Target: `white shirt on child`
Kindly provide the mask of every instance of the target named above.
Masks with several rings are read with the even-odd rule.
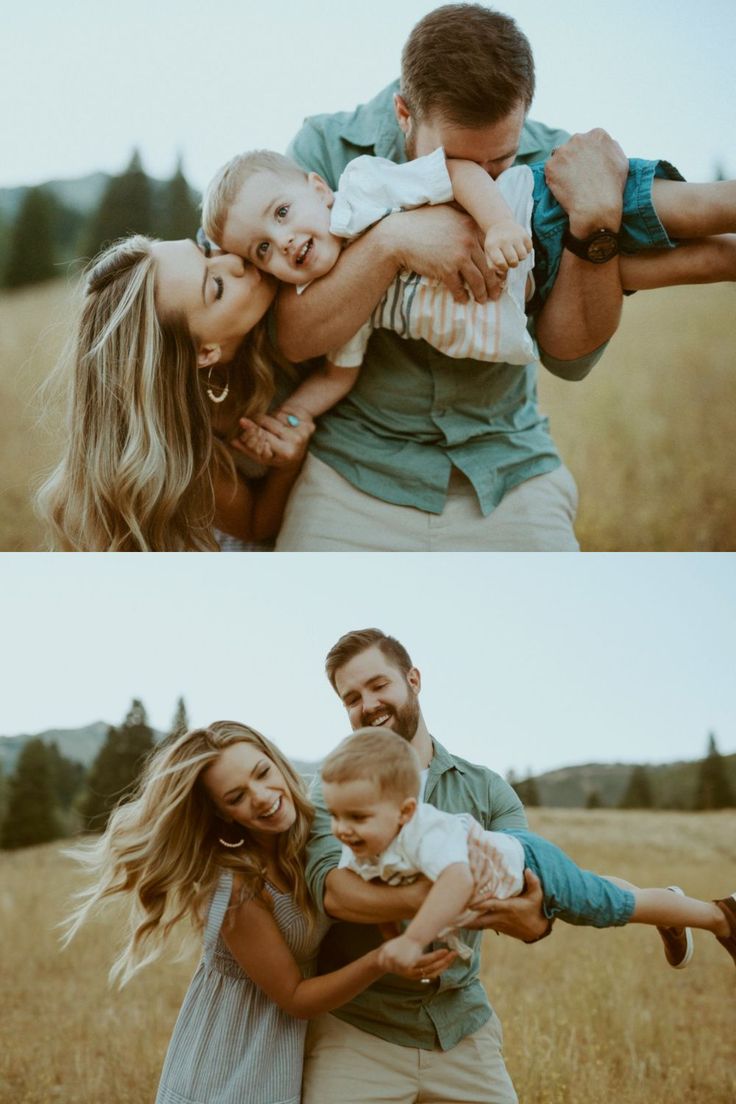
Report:
[[[365,859],[355,856],[347,845],[343,845],[339,867],[353,870],[365,880],[377,878],[392,885],[410,882],[421,873],[434,882],[446,867],[457,862],[468,863],[468,834],[472,821],[470,815],[448,813],[420,802],[415,813],[381,855]],[[485,843],[492,847],[493,871],[482,888],[499,900],[518,895],[524,887],[524,850],[519,840],[507,833],[483,831],[481,846]]]
[[[527,279],[533,269],[533,252],[516,269],[509,269],[506,289],[497,301],[457,303],[443,283],[404,271],[394,280],[368,320],[347,344],[328,354],[328,360],[341,367],[360,367],[373,328],[387,328],[407,339],[422,339],[450,357],[525,365],[538,358],[536,346],[528,331],[525,309]],[[428,155],[400,165],[380,157],[361,156],[351,161],[341,176],[331,212],[330,232],[350,241],[383,217],[395,211],[452,201],[453,192],[442,148]],[[495,182],[517,221],[530,232],[532,208],[533,176],[527,165],[507,169]]]

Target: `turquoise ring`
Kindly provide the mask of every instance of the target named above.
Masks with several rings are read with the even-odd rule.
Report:
[[[287,424],[292,427],[297,427],[300,425],[300,421],[298,417],[292,414],[288,414],[286,417]]]

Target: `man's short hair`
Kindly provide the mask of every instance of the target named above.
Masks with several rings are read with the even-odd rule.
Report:
[[[330,650],[325,661],[326,674],[333,688],[337,690],[335,678],[337,671],[357,655],[374,646],[378,646],[383,655],[399,669],[406,676],[414,665],[405,647],[396,639],[375,628],[351,631],[342,636]]]
[[[462,3],[443,6],[429,13],[412,30],[402,52],[401,92],[411,113],[418,122],[430,116],[438,116],[447,123],[472,129],[493,125],[510,115],[522,101],[527,111],[533,99],[535,84],[534,59],[529,41],[512,18],[479,4]]]
[[[391,731],[368,727],[357,730],[343,741],[338,746],[325,760],[321,768],[322,781],[326,783],[342,783],[364,780],[374,784],[382,797],[394,797],[401,801],[409,797],[418,797],[421,781],[421,770],[418,756],[413,747],[400,736]]]

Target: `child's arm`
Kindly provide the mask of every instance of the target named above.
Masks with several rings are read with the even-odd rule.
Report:
[[[305,414],[313,420],[338,403],[353,387],[357,379],[359,368],[349,368],[336,365],[327,360],[324,365],[318,368],[307,377],[282,405],[281,410],[301,417]]]
[[[437,878],[426,898],[402,935],[385,943],[379,950],[379,963],[384,969],[395,972],[399,969],[409,968],[416,964],[426,946],[464,910],[473,892],[473,879],[468,863],[456,862],[446,867]]]
[[[259,901],[247,900],[229,911],[222,931],[223,937],[233,956],[259,988],[285,1012],[298,1018],[310,1018],[331,1010],[349,1001],[386,972],[386,967],[379,963],[380,947],[371,951],[340,969],[309,979],[304,978],[270,911]],[[423,971],[429,977],[435,977],[450,964],[448,955],[434,952],[422,958],[419,971],[416,963],[401,973],[418,981]]]
[[[498,272],[504,272],[510,267],[515,267],[528,256],[532,249],[532,241],[524,227],[517,223],[495,182],[477,163],[449,158],[447,164],[455,199],[473,218],[485,234],[485,253],[488,264]]]

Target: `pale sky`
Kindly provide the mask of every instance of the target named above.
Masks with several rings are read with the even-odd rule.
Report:
[[[656,762],[699,758],[712,728],[724,753],[736,752],[736,558],[718,554],[566,555],[82,555],[6,554],[0,557],[0,658],[0,734],[8,735],[122,719],[133,696],[143,699],[155,727],[168,729],[178,694],[184,694],[193,725],[229,718],[259,727],[291,756],[318,760],[350,730],[341,706],[323,675],[323,657],[342,632],[376,625],[402,640],[423,676],[421,703],[431,732],[458,754],[500,770],[537,771],[588,761]]]
[[[201,188],[221,163],[243,149],[262,146],[282,150],[307,114],[351,108],[369,98],[398,74],[400,49],[413,23],[439,4],[424,0],[281,0],[277,5],[256,0],[223,0],[206,6],[201,0],[27,0],[3,5],[0,55],[0,187],[82,175],[98,169],[121,172],[135,144],[141,148],[146,169],[155,176],[170,176],[179,150],[191,181]],[[532,116],[572,131],[604,126],[620,141],[629,156],[666,157],[691,179],[711,179],[716,160],[736,175],[733,133],[736,103],[733,57],[736,40],[735,0],[648,0],[502,0],[497,6],[515,17],[529,37],[537,58],[538,90]]]

